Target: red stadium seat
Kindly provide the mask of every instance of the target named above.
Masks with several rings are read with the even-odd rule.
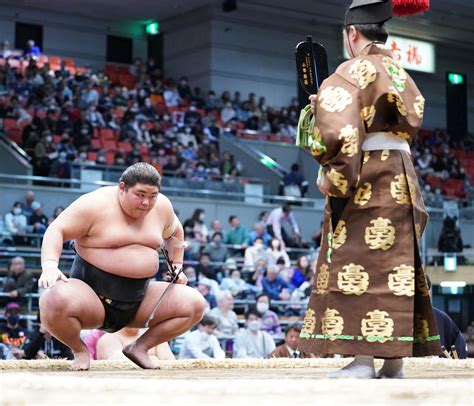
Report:
[[[53,142],[55,143],[59,143],[61,140],[61,135],[54,135],[53,138]]]
[[[101,139],[102,149],[109,151],[114,151],[117,149],[117,145],[115,141],[115,140],[107,140]]]
[[[115,152],[106,152],[105,156],[106,158],[107,164],[112,165],[114,164],[115,158]]]
[[[132,149],[132,147],[130,143],[128,142],[119,142],[118,145],[118,149],[125,153],[127,153],[131,151]]]
[[[88,152],[88,160],[91,161],[95,162],[97,158],[97,153],[95,152]]]
[[[17,128],[17,120],[15,119],[9,118],[5,118],[3,121],[3,126],[5,131],[6,131],[12,128]]]
[[[9,128],[6,132],[7,136],[13,141],[20,145],[24,144],[23,143],[22,136],[22,131],[18,128]]]
[[[98,150],[102,148],[101,140],[93,138],[91,141],[91,147],[96,150]]]
[[[100,136],[101,140],[115,140],[115,135],[112,129],[108,128],[101,128],[100,131]]]

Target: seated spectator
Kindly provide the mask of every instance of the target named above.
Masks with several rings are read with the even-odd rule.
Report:
[[[181,102],[181,98],[177,89],[176,86],[175,82],[171,79],[169,79],[166,86],[163,96],[165,103],[167,107],[177,107],[179,106]]]
[[[238,176],[239,172],[235,164],[233,155],[227,152],[224,152],[221,160],[219,166],[220,171],[223,176],[232,177]]]
[[[257,237],[254,241],[252,246],[246,248],[244,256],[245,260],[244,262],[244,266],[246,269],[253,270],[258,260],[267,258],[267,256],[262,238]]]
[[[11,352],[8,346],[2,343],[0,343],[0,360],[14,360],[16,359],[14,355]]]
[[[291,166],[290,173],[285,174],[282,179],[280,183],[280,189],[279,194],[284,196],[297,197],[306,197],[308,189],[308,183],[304,176],[300,171],[300,166],[296,163]]]
[[[229,337],[235,335],[238,329],[238,322],[237,318],[236,313],[232,310],[234,305],[234,299],[230,291],[225,291],[220,293],[217,297],[217,302],[218,306],[211,310],[207,315],[213,318],[216,322],[217,329],[216,329],[215,333],[218,337],[223,336]]]
[[[122,151],[121,150],[117,150],[114,155],[114,165],[119,166],[126,166],[126,161]]]
[[[13,353],[17,350],[22,350],[24,345],[26,341],[26,330],[20,326],[20,318],[21,308],[16,302],[12,302],[6,305],[4,316],[5,316],[6,324],[4,325],[0,325],[0,342],[6,345]]]
[[[252,275],[251,279],[257,288],[262,288],[262,282],[267,270],[267,263],[266,259],[262,259],[258,260],[255,266],[255,270]]]
[[[48,226],[48,218],[44,215],[42,206],[40,202],[34,201],[31,206],[33,210],[33,214],[31,215],[29,224],[32,228],[32,233],[43,234]]]
[[[13,352],[16,358],[21,359],[64,359],[73,360],[74,358],[73,354],[70,348],[65,345],[54,337],[51,334],[41,323],[40,319],[40,315],[38,312],[38,318],[39,326],[33,333],[29,335],[22,349],[14,349]]]
[[[208,304],[209,308],[211,309],[216,308],[217,304],[215,296],[210,293],[211,289],[211,283],[209,279],[207,278],[199,278],[197,285],[197,290],[201,293]]]
[[[48,226],[64,211],[64,207],[60,206],[58,206],[54,209],[53,214],[49,219],[48,222]]]
[[[295,246],[300,240],[300,231],[298,225],[292,212],[291,208],[288,204],[284,204],[282,207],[274,209],[269,215],[266,223],[268,232],[274,237],[284,242],[286,246],[291,247]],[[288,234],[284,227],[287,224],[291,226],[294,234],[293,236]]]
[[[223,279],[220,285],[220,289],[223,291],[230,291],[234,297],[241,297],[245,296],[246,292],[251,289],[248,283],[246,283],[241,277],[241,272],[236,268],[231,270],[229,276],[224,278]]]
[[[209,234],[209,230],[204,222],[205,218],[205,214],[203,209],[197,208],[193,213],[192,217],[184,222],[183,227],[188,235],[192,234],[195,240],[202,244],[207,243]]]
[[[21,204],[22,214],[26,216],[27,220],[32,216],[33,210],[31,206],[34,201],[35,201],[35,193],[32,191],[27,191],[24,196],[24,200]]]
[[[272,337],[267,333],[260,330],[261,326],[261,320],[256,310],[254,309],[250,309],[245,313],[246,328],[239,331],[236,336],[233,348],[233,358],[269,358],[269,354],[275,349],[275,343]]]
[[[265,224],[259,221],[254,225],[254,229],[249,233],[249,244],[252,246],[256,238],[258,238],[262,239],[263,244],[265,248],[267,248],[272,238],[270,234],[267,232]]]
[[[32,292],[34,284],[34,276],[31,272],[26,270],[25,265],[25,261],[23,257],[17,256],[10,260],[8,267],[7,272],[2,291],[8,293],[9,297],[20,305],[23,311],[27,311],[27,302],[25,295]]]
[[[216,233],[220,233],[223,234],[222,226],[221,222],[217,219],[216,219],[211,222],[210,227],[211,227],[210,232],[211,235]]]
[[[127,154],[126,159],[126,165],[129,166],[142,161],[142,156],[140,152],[138,143],[132,143],[132,150]]]
[[[463,250],[463,243],[460,228],[456,226],[456,218],[446,217],[443,222],[443,226],[439,237],[438,244],[438,250],[443,253],[462,252]]]
[[[264,293],[268,294],[271,299],[276,300],[288,301],[290,299],[291,293],[293,289],[289,283],[284,280],[279,276],[277,267],[274,265],[269,265],[267,269],[266,275],[262,281],[262,285]]]
[[[13,239],[13,243],[17,245],[29,245],[29,240],[25,235],[27,232],[27,220],[26,216],[22,212],[21,203],[17,201],[13,205],[12,211],[6,214],[4,219],[6,231],[11,235]]]
[[[269,265],[274,265],[277,263],[278,259],[282,258],[284,262],[285,267],[290,267],[291,263],[290,259],[280,240],[276,238],[272,238],[269,248],[267,248],[266,253],[267,257],[266,258]]]
[[[217,338],[214,334],[217,325],[215,320],[213,318],[206,315],[200,322],[197,329],[187,334],[181,347],[179,357],[181,359],[207,359],[212,358],[221,359],[225,359],[225,354],[220,346]]]
[[[247,247],[249,237],[248,236],[248,232],[247,228],[241,225],[239,220],[237,216],[233,215],[229,217],[229,222],[230,230],[225,234],[224,241],[225,244],[235,245],[239,245],[243,247]]]
[[[7,59],[13,55],[12,49],[11,51],[10,49],[10,45],[8,40],[4,40],[2,43],[0,50],[0,57],[4,59]]]
[[[35,45],[35,41],[30,39],[27,42],[26,50],[24,51],[24,55],[27,59],[31,58],[36,60],[40,58],[41,52],[39,47]]]
[[[58,158],[54,159],[51,163],[50,171],[49,176],[53,178],[66,179],[71,179],[72,168],[71,161],[68,157],[67,153],[63,151],[64,152],[60,152]]]
[[[106,127],[106,124],[103,118],[101,113],[97,110],[97,102],[92,102],[89,107],[86,114],[86,119],[87,121],[92,127],[97,128],[102,128]]]
[[[184,99],[185,98],[189,100],[191,98],[192,92],[191,94],[191,89],[188,83],[188,79],[185,75],[179,79],[179,82],[177,88],[180,98]]]
[[[260,329],[272,335],[281,334],[282,330],[280,324],[278,315],[270,309],[271,303],[271,299],[269,295],[265,293],[257,295],[256,302],[256,309],[261,319],[261,325]]]
[[[205,248],[205,252],[208,253],[212,262],[217,262],[221,263],[226,261],[228,254],[228,250],[226,246],[222,243],[223,238],[222,233],[214,233],[212,236],[211,241],[207,244]]]
[[[106,333],[98,339],[96,347],[97,357],[98,360],[129,360],[122,352],[123,348],[138,339],[146,330],[137,328],[125,327],[114,333]],[[155,357],[159,360],[176,360],[167,342],[165,342],[150,349],[148,353],[152,358]]]
[[[309,260],[306,255],[302,255],[297,259],[296,266],[292,273],[290,282],[295,288],[299,288],[303,282],[307,281],[309,277],[312,273]]]
[[[207,278],[215,280],[217,279],[215,267],[210,264],[210,256],[207,252],[203,252],[200,256],[199,258],[199,262],[196,266],[196,271],[198,275],[202,275]]]
[[[232,120],[236,118],[236,112],[232,106],[232,102],[227,102],[224,107],[221,111],[220,115],[221,121],[225,124],[227,124]]]
[[[285,342],[277,347],[275,349],[270,355],[270,358],[315,358],[315,355],[298,350],[299,340],[299,336],[301,332],[301,323],[296,323],[288,326],[285,332]]]

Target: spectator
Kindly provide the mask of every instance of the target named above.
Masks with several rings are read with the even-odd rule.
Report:
[[[38,314],[38,319],[39,325],[38,329],[28,336],[22,349],[17,349],[13,350],[15,357],[19,359],[64,359],[73,360],[74,358],[73,354],[69,347],[68,347],[51,335],[49,331],[41,324],[39,312]]]
[[[254,229],[249,233],[249,244],[252,245],[257,238],[261,239],[265,248],[268,247],[269,244],[272,238],[270,234],[266,231],[266,226],[259,221],[254,225]]]
[[[285,332],[285,342],[279,346],[270,354],[270,358],[313,358],[316,357],[312,354],[301,351],[298,348],[299,340],[299,336],[301,332],[301,323],[296,323],[288,326]]]
[[[262,283],[263,290],[271,299],[276,300],[288,301],[290,299],[290,295],[293,290],[290,284],[281,278],[278,274],[278,268],[274,265],[268,265],[266,276],[263,278]]]
[[[226,246],[222,243],[223,237],[222,233],[217,232],[212,235],[211,242],[206,245],[205,252],[209,254],[211,262],[215,262],[222,263],[226,261],[228,254],[228,250]]]
[[[184,271],[188,280],[187,285],[188,286],[195,288],[197,287],[197,274],[195,268],[191,266],[189,266],[185,268],[185,271]]]
[[[32,292],[34,284],[34,277],[32,273],[25,268],[25,261],[23,257],[17,256],[13,258],[9,263],[7,275],[4,282],[3,288],[3,292],[8,293],[10,298],[21,305],[22,309],[26,312],[27,303],[25,295]]]
[[[256,309],[261,319],[261,325],[260,329],[272,335],[279,335],[282,331],[279,319],[277,314],[270,309],[271,303],[271,299],[269,295],[265,293],[262,293],[257,296],[256,301]]]
[[[63,210],[64,212],[64,207],[60,206],[58,206],[54,209],[53,214],[49,219],[48,222],[48,226],[60,215]]]
[[[201,293],[208,304],[209,308],[211,309],[216,308],[217,304],[215,296],[210,293],[212,284],[208,278],[199,278],[197,285],[197,290]]]
[[[26,341],[26,333],[24,329],[20,326],[20,316],[21,308],[16,302],[12,302],[6,305],[5,312],[6,325],[0,325],[0,333],[1,343],[5,344],[13,354],[17,350],[21,350]]]
[[[238,170],[235,164],[233,155],[227,152],[224,152],[220,163],[219,166],[220,171],[223,176],[232,177],[238,176]]]
[[[308,258],[306,255],[302,255],[297,259],[296,266],[294,269],[292,274],[290,283],[291,283],[293,287],[298,288],[306,281],[307,281],[312,272],[310,267],[310,263]]]
[[[39,59],[41,52],[39,47],[35,45],[35,41],[31,39],[27,41],[26,48],[24,52],[24,56],[28,59],[29,58],[35,59]]]
[[[236,112],[232,106],[232,102],[227,102],[224,107],[221,111],[221,116],[220,114],[221,121],[225,124],[227,124],[236,117]]]
[[[191,89],[188,83],[188,77],[184,76],[180,78],[179,83],[177,87],[177,90],[181,99],[188,99],[188,101],[191,97]]]
[[[252,246],[246,248],[244,257],[245,257],[244,267],[251,270],[255,270],[255,265],[259,259],[266,259],[266,254],[263,239],[258,236],[254,241]]]
[[[44,215],[42,206],[40,202],[34,201],[31,206],[33,210],[33,214],[31,215],[29,224],[32,228],[32,232],[38,234],[44,234],[45,231],[48,225],[48,218]]]
[[[10,50],[10,46],[9,41],[5,40],[2,43],[0,51],[0,57],[4,59],[7,59],[13,55],[13,52]]]
[[[231,270],[229,276],[224,278],[223,279],[219,288],[224,291],[229,291],[235,297],[239,297],[243,298],[248,290],[250,290],[247,283],[241,278],[241,272],[236,268]]]
[[[267,263],[266,259],[261,259],[259,260],[258,260],[255,266],[255,270],[251,278],[257,288],[262,288],[262,285],[263,279],[266,273],[267,267]]]
[[[14,360],[16,359],[14,355],[11,352],[8,346],[2,343],[0,343],[0,360]]]
[[[211,234],[220,233],[222,234],[223,233],[222,226],[221,222],[217,219],[216,219],[211,222],[211,228],[210,232]]]
[[[12,211],[5,215],[5,227],[7,232],[11,235],[13,239],[13,243],[17,245],[29,245],[29,240],[25,235],[27,231],[27,220],[26,216],[22,212],[21,203],[17,201],[13,205]]]
[[[233,353],[233,358],[268,358],[270,353],[275,349],[275,344],[273,338],[267,333],[260,330],[261,324],[261,320],[256,310],[254,309],[250,309],[245,313],[246,324],[246,328],[242,330],[238,333],[234,342]]]
[[[50,171],[49,176],[53,178],[64,179],[71,179],[72,168],[71,161],[68,157],[66,152],[63,151],[59,153],[58,158],[54,159],[51,163]]]
[[[462,252],[463,250],[463,243],[460,229],[456,225],[456,218],[446,217],[443,222],[443,225],[438,242],[438,250],[443,253]]]
[[[96,354],[98,360],[129,360],[122,352],[123,348],[138,339],[146,330],[140,330],[139,328],[125,327],[114,333],[107,333],[98,339],[96,347],[97,355]],[[148,352],[149,356],[155,357],[159,360],[176,360],[167,342],[165,342],[150,349]]]
[[[288,204],[284,204],[282,207],[274,209],[270,214],[267,220],[267,229],[270,234],[274,237],[284,242],[286,246],[291,247],[295,246],[300,239],[300,233],[298,225],[295,219],[290,206]],[[288,235],[284,227],[287,224],[289,224],[293,230],[294,236]]]
[[[211,279],[216,280],[216,272],[215,267],[210,264],[210,257],[208,253],[204,252],[200,255],[199,262],[196,267],[196,271],[199,276],[202,275],[207,278]]]
[[[180,351],[179,358],[184,359],[207,359],[212,358],[221,359],[225,359],[225,354],[220,345],[214,333],[216,326],[216,321],[211,317],[205,315],[198,325],[198,329],[186,335]]]
[[[192,234],[195,240],[202,244],[207,243],[209,234],[209,230],[204,222],[205,218],[205,214],[203,209],[197,208],[190,219],[186,220],[183,226],[185,229],[186,234],[190,235]]]
[[[243,248],[247,246],[248,241],[249,237],[248,235],[248,231],[246,227],[240,225],[240,222],[237,216],[233,215],[229,217],[229,224],[231,229],[225,234],[224,243],[232,245],[239,245],[243,247]]]
[[[267,261],[269,265],[275,265],[280,258],[283,259],[285,267],[290,267],[291,265],[290,259],[280,240],[276,238],[272,238],[269,248],[267,248],[266,253],[267,257]]]
[[[35,193],[32,191],[26,191],[24,197],[24,202],[21,203],[22,212],[27,218],[28,221],[31,216],[34,210],[30,207],[35,200]]]
[[[304,176],[300,171],[300,166],[295,162],[291,167],[290,173],[285,174],[282,179],[280,183],[280,190],[279,194],[284,196],[295,197],[306,197],[308,189],[308,183]]]
[[[217,329],[215,333],[218,336],[224,336],[229,337],[235,335],[238,329],[238,323],[236,313],[232,310],[234,305],[234,299],[231,292],[225,291],[220,293],[217,297],[217,301],[218,307],[211,310],[207,315],[211,317],[216,321]]]
[[[177,107],[179,106],[181,102],[181,98],[177,89],[174,81],[170,79],[167,83],[166,89],[163,94],[164,100],[167,107]]]

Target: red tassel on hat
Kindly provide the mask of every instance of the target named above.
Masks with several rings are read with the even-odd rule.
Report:
[[[393,14],[397,16],[405,16],[412,15],[424,12],[429,9],[429,0],[392,0],[392,4]]]

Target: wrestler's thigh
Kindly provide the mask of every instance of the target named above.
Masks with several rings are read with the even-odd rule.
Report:
[[[165,320],[178,317],[186,317],[192,315],[195,311],[200,311],[203,307],[204,298],[197,290],[187,286],[178,284],[174,284],[168,291],[165,297],[156,311],[154,319],[150,322],[150,326],[155,325]],[[159,298],[168,285],[166,282],[152,282],[149,285],[144,298],[134,318],[127,326],[139,328],[144,327],[148,319]]]
[[[81,323],[82,329],[91,329],[100,327],[103,325],[105,314],[104,306],[92,288],[84,282],[78,279],[69,278],[67,282],[59,281],[51,288],[45,290],[42,294],[39,300],[41,315],[54,314],[54,313],[71,317],[76,317]]]

